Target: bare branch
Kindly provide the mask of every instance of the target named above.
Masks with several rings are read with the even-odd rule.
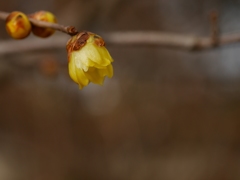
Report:
[[[40,50],[59,49],[63,48],[62,49],[66,48],[65,45],[68,39],[68,37],[66,36],[55,36],[50,38],[44,39],[32,37],[19,41],[11,39],[11,40],[0,41],[0,55],[8,54],[19,53],[29,51]]]
[[[105,39],[107,45],[117,45],[132,46],[130,45],[139,46],[147,46],[152,45],[164,47],[184,49],[187,50],[201,50],[213,48],[224,45],[236,43],[240,41],[240,33],[231,34],[227,34],[220,36],[219,33],[218,20],[218,16],[217,12],[212,12],[210,16],[211,28],[211,35],[208,37],[200,37],[188,35],[184,35],[169,33],[149,31],[121,32],[113,32],[100,35]],[[63,48],[67,40],[61,37],[52,37],[46,40],[40,40],[31,38],[27,39],[22,42],[13,41],[13,40],[0,43],[0,54],[10,53],[17,52],[41,49],[58,48]],[[77,30],[72,26],[64,26],[56,23],[50,23],[29,18],[32,24],[36,26],[43,27],[52,28],[61,31],[70,35],[73,35],[77,33]],[[5,20],[8,15],[8,13],[0,11],[0,19]]]
[[[0,11],[0,19],[5,20],[6,20],[6,19],[8,15],[8,13]]]
[[[189,50],[200,50],[212,48],[215,48],[216,46],[212,41],[212,37],[200,37],[188,35],[182,35],[170,33],[156,32],[148,32],[144,31],[146,32],[118,32],[110,33],[106,34],[104,38],[107,43],[107,44],[126,45],[153,45],[165,47],[176,48],[184,49]],[[218,41],[218,45],[220,46],[239,42],[240,40],[240,33],[237,33],[233,34],[227,34],[220,37],[219,37]]]
[[[101,34],[105,41],[108,46],[148,46],[150,45],[162,47],[174,48],[186,50],[201,50],[215,48],[217,47],[212,42],[212,38],[200,37],[193,36],[187,35],[181,35],[168,33],[156,32],[110,32],[112,33]],[[52,48],[57,49],[65,49],[65,45],[68,39],[68,37],[62,35],[58,36],[56,35],[46,39],[36,38],[31,37],[20,41],[12,40],[6,40],[0,42],[0,54],[7,54],[11,53],[28,51],[37,50],[43,50]],[[240,33],[225,35],[219,38],[218,42],[219,46],[231,44],[235,43],[240,42]]]

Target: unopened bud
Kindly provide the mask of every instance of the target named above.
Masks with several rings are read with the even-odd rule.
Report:
[[[29,21],[27,16],[23,13],[18,11],[13,11],[15,12],[11,12],[6,19],[6,29],[8,33],[12,38],[17,39],[21,39],[25,38],[30,34],[31,30],[31,23]]]
[[[44,21],[52,23],[56,23],[57,21],[55,17],[51,12],[45,11],[39,11],[35,13],[30,15],[29,17],[30,17],[37,20],[42,21]],[[52,35],[55,31],[55,30],[51,28],[47,28],[39,27],[33,25],[32,30],[33,34],[40,37],[45,38],[46,38]]]

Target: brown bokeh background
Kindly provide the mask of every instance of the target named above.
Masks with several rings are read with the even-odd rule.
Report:
[[[61,49],[54,47],[50,49],[8,54],[0,54],[0,180],[81,180],[187,180],[240,180],[240,57],[239,44],[231,45],[210,50],[190,52],[182,50],[148,46],[121,46],[115,45],[107,46],[114,59],[114,77],[106,80],[104,86],[98,86],[92,84],[80,91],[77,85],[70,80],[67,70],[67,56],[64,43]],[[1,10],[6,11],[20,10],[29,13],[39,10],[49,10],[57,16],[59,24],[74,25],[79,29],[92,31],[100,34],[115,31],[144,30],[150,30],[202,36],[208,36],[210,31],[208,14],[214,9],[219,11],[221,33],[240,32],[240,0],[123,0],[76,0],[22,1],[0,1]],[[5,31],[4,22],[0,21],[0,38],[2,42],[9,39]],[[63,35],[59,31],[54,36]]]

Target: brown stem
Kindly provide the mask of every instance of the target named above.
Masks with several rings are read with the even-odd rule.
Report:
[[[73,26],[66,26],[55,23],[51,23],[43,21],[40,21],[29,17],[29,21],[34,25],[40,27],[47,28],[51,28],[68,34],[72,36],[77,34],[78,33],[77,29]],[[6,20],[6,19],[9,14],[9,13],[4,12],[0,11],[0,19],[5,20]]]

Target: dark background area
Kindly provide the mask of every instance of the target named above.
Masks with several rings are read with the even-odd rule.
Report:
[[[92,84],[80,91],[75,83],[69,78],[67,66],[67,54],[63,43],[62,48],[51,48],[47,50],[27,51],[9,54],[0,54],[0,180],[80,180],[151,180],[240,180],[240,45],[236,44],[209,50],[189,52],[184,50],[147,46],[106,46],[114,59],[114,77],[106,80],[103,86]],[[40,10],[47,10],[56,14],[59,24],[73,25],[82,30],[87,30],[100,34],[115,31],[146,30],[169,32],[190,35],[208,36],[210,33],[209,14],[213,9],[218,11],[220,15],[220,27],[222,33],[240,32],[240,1],[236,0],[120,0],[80,0],[18,1],[10,0],[6,1],[0,0],[1,10],[9,12],[16,10],[31,13]],[[0,41],[4,42],[10,38],[5,31],[4,22],[0,21]],[[67,36],[57,31],[54,36]],[[28,38],[38,38],[32,36]]]

